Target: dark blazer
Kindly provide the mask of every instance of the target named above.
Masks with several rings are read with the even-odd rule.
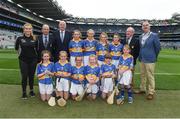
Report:
[[[38,36],[37,39],[38,43],[36,44],[38,44],[37,48],[38,58],[38,62],[41,61],[41,53],[43,50],[47,50],[51,52],[52,57],[51,58],[52,61],[53,59],[54,50],[53,45],[53,36],[49,34],[49,37],[47,47],[44,46],[43,39],[43,35]]]
[[[63,43],[60,37],[60,31],[58,30],[59,31],[55,31],[53,34],[54,41],[53,42],[53,46],[55,50],[54,54],[55,60],[56,61],[58,61],[59,53],[59,51],[67,51],[68,55],[69,58],[69,42],[71,41],[72,37],[71,33],[67,31],[65,31],[65,33]]]
[[[152,32],[148,38],[147,37],[146,41],[144,45],[141,44],[142,38],[142,34],[139,38],[140,48],[139,59],[141,62],[148,63],[155,63],[156,61],[161,48],[160,46],[160,42],[159,38],[157,34]]]
[[[138,39],[133,36],[131,40],[129,45],[131,50],[130,54],[134,57],[134,66],[136,63],[136,61],[139,55],[139,50],[140,48],[139,43],[139,39]],[[122,43],[127,44],[129,43],[126,41],[126,40],[125,38],[123,42],[122,40]]]

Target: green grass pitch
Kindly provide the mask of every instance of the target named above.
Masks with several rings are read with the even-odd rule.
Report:
[[[21,100],[21,95],[20,76],[17,55],[15,51],[9,50],[0,50],[0,111],[0,117],[45,117],[61,117],[66,118],[64,117],[78,118],[82,117],[93,118],[110,118],[117,117],[115,118],[131,117],[129,118],[136,117],[147,117],[151,118],[156,117],[161,118],[180,117],[180,109],[179,111],[180,103],[179,101],[180,99],[180,50],[170,50],[162,49],[158,58],[158,62],[156,64],[155,76],[156,84],[156,91],[157,89],[155,100],[149,101],[145,100],[145,95],[134,95],[134,103],[129,105],[126,101],[125,104],[121,106],[113,105],[109,105],[104,101],[99,98],[95,101],[91,102],[85,99],[81,102],[76,102],[69,100],[66,107],[62,108],[57,106],[53,107],[49,107],[48,104],[41,101],[40,100],[38,95],[34,98],[28,98],[28,100]],[[139,69],[139,65],[137,63],[136,67],[135,82],[137,88],[140,81]],[[36,78],[35,85],[36,83],[35,89],[37,95],[38,93],[37,80]]]

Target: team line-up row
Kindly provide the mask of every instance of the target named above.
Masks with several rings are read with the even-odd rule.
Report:
[[[41,99],[44,101],[50,99],[53,87],[52,85],[52,77],[56,77],[56,96],[58,101],[60,99],[64,101],[68,99],[69,93],[74,100],[80,99],[76,97],[80,97],[81,100],[85,92],[87,92],[87,97],[90,99],[96,99],[96,92],[101,92],[101,97],[104,99],[111,96],[108,95],[113,94],[113,86],[117,87],[116,84],[120,84],[121,90],[117,97],[118,104],[124,101],[124,91],[126,86],[128,94],[128,102],[132,104],[133,100],[131,82],[133,85],[133,79],[132,75],[134,71],[134,66],[135,66],[137,57],[139,57],[140,64],[141,78],[140,89],[137,93],[147,93],[147,99],[151,101],[154,97],[155,89],[155,81],[154,77],[155,63],[161,48],[159,39],[158,34],[154,33],[150,31],[150,25],[147,20],[143,22],[142,25],[143,34],[139,36],[139,40],[134,37],[134,30],[132,27],[128,27],[126,33],[126,38],[122,40],[118,34],[114,33],[112,42],[108,42],[108,36],[106,33],[102,32],[99,37],[99,41],[94,39],[95,32],[91,28],[87,32],[87,38],[83,40],[81,37],[81,32],[78,30],[74,30],[73,37],[66,30],[65,32],[66,25],[65,21],[59,21],[59,30],[55,31],[52,36],[49,33],[49,25],[43,25],[42,30],[43,34],[35,38],[33,34],[32,24],[27,23],[24,25],[23,30],[24,35],[17,38],[15,44],[15,48],[18,52],[19,56],[19,63],[22,79],[22,93],[23,91],[22,99],[27,99],[26,89],[27,85],[27,80],[29,80],[30,96],[34,96],[35,94],[33,90],[34,80],[34,75],[37,64],[37,60],[42,63],[38,64],[37,72],[39,80],[39,87],[41,95]],[[52,70],[45,70],[49,67],[53,67]],[[146,86],[146,79],[148,84],[148,89]],[[50,61],[57,62],[54,64],[50,62]],[[83,89],[83,86],[88,88]]]
[[[104,100],[105,99],[111,95],[113,90],[114,85],[118,85],[119,84],[121,85],[121,89],[120,93],[117,93],[117,103],[120,104],[124,102],[124,94],[125,86],[127,87],[128,93],[128,102],[130,103],[134,102],[133,101],[131,86],[132,74],[131,69],[133,69],[133,57],[129,54],[130,50],[129,46],[125,45],[123,49],[123,55],[121,55],[118,61],[118,66],[116,67],[112,62],[112,57],[110,54],[106,54],[104,62],[100,65],[98,63],[97,56],[95,55],[91,55],[88,57],[89,61],[88,65],[86,66],[83,65],[83,57],[79,56],[75,57],[75,65],[71,65],[67,60],[67,54],[64,50],[59,53],[59,61],[54,64],[50,62],[50,52],[48,51],[43,51],[42,54],[42,61],[37,67],[37,74],[39,81],[39,89],[41,96],[42,101],[49,100],[53,91],[52,76],[56,76],[56,97],[58,101],[59,99],[61,103],[62,100],[67,100],[69,96],[69,92],[71,93],[72,99],[77,101],[81,99],[77,98],[82,96],[84,91],[84,89],[89,100],[90,99],[95,100],[98,92],[100,88],[101,96]],[[86,87],[85,91],[84,87]]]

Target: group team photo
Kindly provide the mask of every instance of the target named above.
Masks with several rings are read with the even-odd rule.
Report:
[[[180,0],[153,0],[149,1],[145,0],[134,0],[130,1],[124,0],[92,0],[88,1],[80,0],[0,0],[0,118],[180,118],[179,102],[180,98],[180,13]]]
[[[161,48],[158,34],[151,32],[149,21],[143,21],[142,26],[143,34],[139,36],[139,39],[133,37],[135,31],[133,27],[128,27],[125,34],[127,38],[122,39],[118,33],[114,33],[112,41],[108,41],[108,35],[104,32],[100,33],[99,39],[94,39],[95,31],[92,29],[87,30],[87,39],[81,39],[81,32],[75,29],[72,35],[66,29],[66,21],[59,21],[59,30],[58,30],[52,34],[49,33],[50,29],[48,25],[44,24],[42,27],[42,35],[35,37],[33,34],[33,26],[29,23],[24,24],[23,29],[23,36],[18,37],[15,43],[15,49],[18,54],[19,64],[21,75],[22,95],[22,99],[28,99],[29,96],[32,97],[36,96],[36,95],[33,89],[35,76],[37,76],[40,97],[42,101],[47,101],[50,106],[55,106],[57,101],[58,106],[65,106],[67,101],[71,99],[75,101],[81,101],[85,96],[89,100],[95,100],[99,96],[109,104],[113,104],[114,100],[119,105],[123,104],[125,99],[125,94],[127,91],[127,102],[131,104],[134,100],[133,93],[138,94],[146,94],[146,100],[153,100],[155,93],[155,83],[154,74],[156,61]],[[138,58],[140,62],[141,76],[141,82],[138,90],[133,90],[134,84],[134,76],[136,61]],[[27,93],[27,85],[29,82],[29,95]],[[146,89],[146,79],[148,84]]]

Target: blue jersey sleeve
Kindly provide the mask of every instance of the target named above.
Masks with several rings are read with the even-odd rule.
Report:
[[[73,48],[72,47],[72,41],[70,41],[69,45],[69,49]]]
[[[38,64],[37,69],[37,75],[41,74],[42,73],[41,68],[42,70],[41,65],[42,64]]]
[[[117,70],[116,69],[116,67],[113,63],[112,68],[113,66],[113,71]]]
[[[101,69],[100,67],[101,73],[104,73],[104,65],[101,65]]]
[[[96,67],[98,68],[97,71],[97,77],[100,77],[100,67]]]
[[[122,65],[123,58],[121,57],[123,56],[120,56],[119,61],[119,65]]]
[[[84,75],[87,75],[88,66],[85,66],[84,69]]]
[[[68,73],[71,73],[72,67],[70,63],[69,62],[67,66],[68,70]]]
[[[134,62],[133,64],[134,60],[132,56],[131,59],[130,68],[133,68],[134,66]]]
[[[54,73],[55,72],[54,63],[51,63],[51,65],[50,72]]]

